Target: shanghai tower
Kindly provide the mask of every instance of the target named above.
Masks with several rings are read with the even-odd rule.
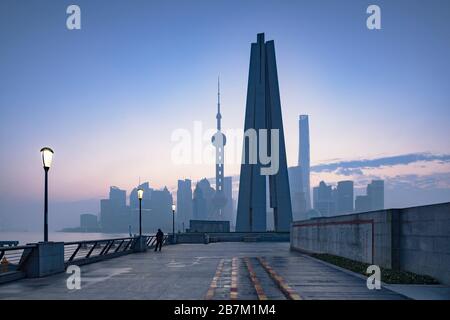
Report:
[[[301,168],[302,178],[302,184],[304,189],[306,204],[306,209],[309,210],[311,209],[310,188],[310,154],[309,131],[309,124],[308,115],[300,115],[299,120],[299,151],[298,164]]]
[[[251,51],[247,93],[244,132],[255,131],[259,133],[259,143],[258,148],[264,148],[275,143],[279,146],[276,156],[279,166],[277,171],[269,176],[269,188],[270,206],[273,210],[275,231],[289,231],[292,220],[292,213],[286,156],[280,97],[275,52],[274,41],[264,41],[264,34],[258,34],[256,43],[251,43]],[[267,201],[266,186],[267,176],[262,174],[262,162],[250,163],[246,158],[250,153],[252,145],[244,136],[243,150],[244,154],[241,166],[238,202],[236,227],[236,231],[240,232],[267,231]],[[271,136],[278,131],[278,140],[273,142],[262,139],[261,132],[270,132]]]

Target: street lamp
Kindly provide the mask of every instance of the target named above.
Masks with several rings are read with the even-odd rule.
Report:
[[[173,236],[175,236],[175,211],[176,207],[175,204],[172,204],[173,221]]]
[[[54,153],[52,149],[48,147],[45,147],[40,150],[42,157],[43,165],[45,173],[45,177],[44,198],[44,242],[48,242],[48,172],[52,163],[53,155]]]
[[[141,188],[140,187],[137,191],[139,202],[139,236],[142,236],[142,201],[144,190]]]

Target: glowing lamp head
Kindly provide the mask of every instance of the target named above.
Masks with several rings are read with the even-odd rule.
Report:
[[[43,164],[43,165],[45,169],[49,169],[51,167],[53,155],[54,153],[52,149],[48,147],[45,147],[40,150],[42,156]]]
[[[142,200],[144,192],[145,191],[141,188],[140,187],[137,191],[139,201],[140,200]]]
[[[174,212],[176,208],[175,204],[173,204],[172,207],[172,211]]]

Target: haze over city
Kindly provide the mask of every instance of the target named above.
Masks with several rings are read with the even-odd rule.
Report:
[[[447,37],[450,30],[444,12],[450,9],[446,1],[430,1],[425,10],[417,1],[379,1],[384,13],[382,33],[368,32],[365,24],[367,2],[311,1],[281,5],[276,1],[258,2],[260,10],[254,11],[254,1],[201,1],[197,6],[181,1],[136,1],[136,6],[128,6],[122,1],[108,1],[106,14],[103,2],[78,1],[83,11],[82,30],[70,33],[64,26],[66,1],[32,2],[26,5],[14,1],[3,1],[0,5],[0,88],[0,155],[3,165],[0,170],[0,229],[40,229],[43,175],[39,151],[45,144],[55,149],[54,163],[50,175],[50,226],[53,230],[76,225],[80,213],[99,213],[99,199],[107,197],[110,186],[117,186],[129,192],[141,181],[149,181],[153,189],[166,187],[175,192],[177,180],[187,178],[196,181],[214,176],[214,164],[198,164],[174,165],[171,160],[172,134],[178,128],[193,130],[194,121],[201,121],[205,129],[215,129],[217,75],[221,78],[222,125],[224,130],[243,128],[248,74],[249,46],[258,32],[265,32],[267,38],[275,40],[288,165],[296,165],[298,154],[298,115],[307,113],[310,118],[311,170],[311,188],[323,180],[330,184],[345,179],[354,180],[357,195],[373,179],[384,179],[386,187],[385,207],[400,207],[450,201],[449,87],[450,47]],[[239,175],[239,164],[231,164],[226,166],[226,175]]]

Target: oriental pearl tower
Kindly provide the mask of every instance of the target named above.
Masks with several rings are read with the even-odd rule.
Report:
[[[218,77],[218,90],[217,113],[216,117],[217,121],[217,131],[212,137],[211,141],[216,150],[216,190],[215,194],[213,198],[214,211],[215,219],[224,219],[223,210],[227,202],[227,197],[225,196],[223,188],[224,184],[224,149],[226,142],[226,137],[221,131],[221,119],[222,117],[220,111],[220,80]]]

